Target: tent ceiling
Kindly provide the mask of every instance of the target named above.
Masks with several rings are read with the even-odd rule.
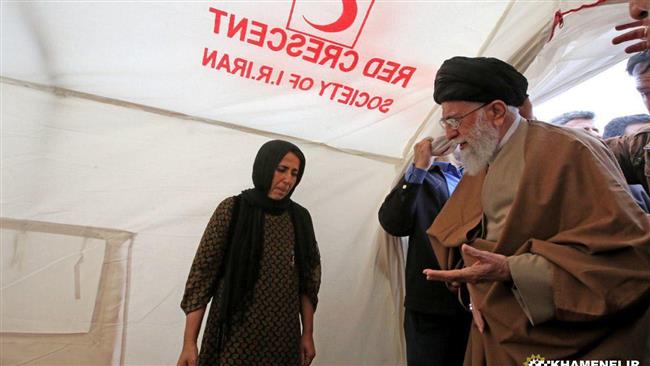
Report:
[[[54,86],[220,122],[321,143],[340,149],[402,159],[434,105],[431,99],[436,66],[452,55],[489,55],[508,60],[525,71],[546,40],[554,10],[578,7],[575,2],[443,2],[347,1],[335,2],[133,2],[2,2],[2,76],[15,79]],[[547,49],[530,74],[532,95],[546,99],[574,81],[579,81],[624,57],[621,49],[604,47],[612,33],[611,22],[625,19],[623,4],[616,0],[566,16],[567,31],[557,30],[554,42],[563,47],[560,52]],[[350,13],[348,27],[336,33],[318,30]],[[352,14],[343,4],[355,4]],[[593,26],[591,32],[582,31],[586,25]]]
[[[432,107],[432,81],[437,65],[452,55],[475,55],[510,4],[506,2],[359,2],[356,20],[346,31],[333,35],[310,28],[306,20],[318,25],[330,22],[342,11],[342,2],[306,3],[298,1],[294,7],[292,2],[181,2],[3,3],[3,76],[64,88],[314,141],[340,148],[401,158],[405,147]],[[348,42],[358,36],[353,49],[337,45]],[[228,38],[228,30],[238,25],[243,27]],[[267,80],[262,69],[273,70]],[[246,78],[249,64],[252,78]]]

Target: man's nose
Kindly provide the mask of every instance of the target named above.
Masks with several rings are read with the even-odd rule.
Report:
[[[648,12],[649,8],[647,0],[630,0],[629,3],[629,12],[631,17],[635,19],[640,20],[644,19],[648,17]]]
[[[449,127],[445,127],[445,133],[447,140],[452,140],[452,139],[457,137],[458,135],[458,131],[457,129],[453,129]]]

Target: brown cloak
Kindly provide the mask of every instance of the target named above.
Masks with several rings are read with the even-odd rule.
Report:
[[[619,164],[628,183],[629,184],[641,184],[649,195],[650,193],[650,127],[645,127],[632,135],[614,137],[604,141],[613,153]]]
[[[647,317],[643,318],[650,295],[650,216],[645,215],[633,200],[611,154],[601,142],[581,136],[559,127],[537,122],[529,122],[526,138],[523,173],[501,236],[496,243],[481,239],[470,240],[467,235],[480,224],[482,218],[481,191],[485,173],[474,176],[465,175],[449,200],[428,231],[441,268],[452,269],[459,259],[452,249],[468,241],[474,247],[510,256],[532,253],[544,257],[551,265],[554,315],[552,319],[533,326],[517,301],[509,284],[498,282],[489,282],[470,285],[474,304],[482,313],[487,326],[483,335],[473,325],[464,365],[522,365],[530,355],[538,354],[548,360],[601,359],[641,359],[648,332]],[[473,261],[465,257],[465,266]]]

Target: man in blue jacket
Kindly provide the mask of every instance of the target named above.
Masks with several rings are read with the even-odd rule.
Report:
[[[386,198],[379,211],[379,220],[383,228],[390,234],[396,236],[409,236],[406,266],[406,285],[404,329],[406,338],[407,360],[409,366],[447,366],[462,365],[471,318],[471,314],[462,308],[456,296],[441,282],[427,281],[422,274],[423,268],[439,268],[426,231],[453,191],[461,177],[461,173],[450,163],[432,162],[431,138],[425,138],[414,146],[414,162],[408,169],[405,175]]]

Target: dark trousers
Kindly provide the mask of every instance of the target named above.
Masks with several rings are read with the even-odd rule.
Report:
[[[447,315],[428,314],[405,309],[404,325],[407,353],[407,366],[461,366],[463,362],[471,320],[471,314]]]

